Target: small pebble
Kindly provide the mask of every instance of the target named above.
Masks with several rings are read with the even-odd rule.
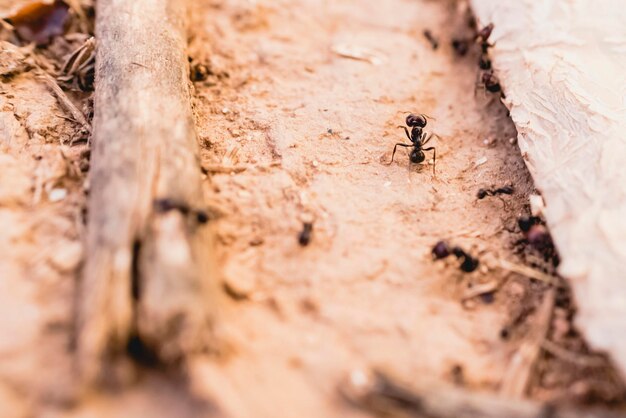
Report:
[[[66,189],[56,188],[57,189],[53,189],[49,192],[48,197],[49,201],[53,203],[59,202],[65,200],[68,194],[67,190]]]

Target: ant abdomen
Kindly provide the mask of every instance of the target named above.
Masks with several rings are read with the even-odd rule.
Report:
[[[423,152],[415,150],[413,150],[410,155],[410,159],[412,163],[420,163],[424,161],[425,160],[425,156]]]

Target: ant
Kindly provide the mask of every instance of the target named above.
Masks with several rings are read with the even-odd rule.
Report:
[[[305,222],[304,224],[303,222],[303,228],[298,237],[298,241],[300,245],[301,246],[305,247],[309,245],[311,241],[312,237],[313,229],[313,223],[309,222]]]
[[[490,23],[478,31],[475,37],[475,42],[479,43],[481,50],[481,54],[478,63],[479,67],[482,71],[479,77],[479,81],[477,83],[477,87],[481,85],[484,86],[485,90],[492,93],[501,93],[502,97],[504,98],[499,80],[494,74],[492,68],[492,63],[487,50],[496,45],[489,42],[489,38],[490,38],[494,28],[494,23]]]
[[[492,189],[487,189],[481,188],[477,193],[477,197],[480,201],[481,200],[488,196],[495,196],[504,194],[509,195],[513,194],[514,190],[515,189],[511,186],[505,186],[500,188]]]
[[[544,253],[545,259],[553,258],[557,259],[556,252],[552,239],[548,230],[539,217],[519,217],[518,222],[520,229],[524,233],[526,242],[536,249]]]
[[[479,68],[484,71],[488,71],[492,69],[492,65],[491,60],[487,54],[482,54],[478,62]]]
[[[437,50],[439,46],[439,42],[438,40],[432,33],[429,29],[427,29],[423,31],[424,38],[425,37],[426,38],[431,45],[431,46],[433,50]]]
[[[475,93],[480,86],[486,91],[493,93],[500,93],[503,99],[505,98],[499,79],[495,75],[492,70],[488,70],[481,73],[480,77],[480,81],[476,83]]]
[[[433,151],[433,174],[435,174],[436,160],[436,151],[435,147],[423,148],[432,138],[434,136],[440,137],[434,133],[429,135],[423,131],[427,124],[427,120],[428,116],[423,114],[418,115],[411,113],[406,117],[406,125],[411,128],[411,132],[404,126],[398,126],[398,128],[404,129],[407,137],[411,142],[413,144],[396,143],[394,147],[390,163],[388,165],[392,164],[398,146],[409,148],[413,148],[410,154],[410,161],[413,163],[422,163],[425,159],[424,151]]]
[[[465,56],[468,53],[469,49],[469,43],[470,41],[466,39],[453,39],[451,43],[452,47],[457,55],[463,57],[461,56]]]
[[[475,39],[481,46],[482,54],[488,54],[488,48],[495,46],[495,44],[489,43],[489,39],[493,31],[494,27],[494,23],[490,23],[484,27],[476,34]]]
[[[480,264],[478,260],[467,253],[461,248],[457,246],[450,248],[448,243],[444,241],[439,241],[432,249],[432,255],[434,260],[439,260],[444,259],[453,254],[462,263],[458,266],[463,272],[470,273],[476,270]]]

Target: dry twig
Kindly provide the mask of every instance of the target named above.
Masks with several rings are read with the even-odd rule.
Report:
[[[176,0],[136,0],[130,1],[98,0],[97,5],[97,40],[95,108],[86,267],[79,302],[79,367],[86,381],[94,381],[103,376],[109,359],[129,351],[140,358],[147,353],[163,363],[170,364],[184,360],[189,353],[206,348],[211,322],[209,312],[212,308],[207,292],[209,248],[208,238],[201,225],[209,219],[201,209],[203,202],[196,133],[191,109],[186,31],[187,2]]]

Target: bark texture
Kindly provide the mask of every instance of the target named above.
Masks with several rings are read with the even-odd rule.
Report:
[[[87,380],[94,380],[103,376],[103,366],[112,358],[130,349],[131,354],[152,357],[166,363],[179,361],[187,352],[203,348],[210,322],[205,294],[208,267],[204,259],[209,254],[208,239],[196,214],[203,206],[200,168],[197,153],[197,142],[190,100],[186,35],[186,2],[178,0],[99,0],[97,8],[97,66],[86,268],[79,301],[80,322],[78,339],[80,371]]]

